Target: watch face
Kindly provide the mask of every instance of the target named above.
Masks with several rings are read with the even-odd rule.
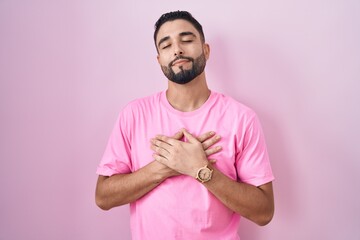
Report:
[[[198,170],[196,178],[197,180],[203,183],[207,182],[207,181],[211,180],[213,170],[211,170],[207,165],[203,167]]]
[[[199,168],[198,176],[197,178],[203,183],[209,181],[211,179],[212,175],[212,170],[211,170],[206,166],[204,167],[200,169]]]
[[[203,170],[202,168],[200,172],[199,173],[199,177],[201,180],[205,180],[209,179],[210,175],[210,173],[209,169],[205,168]]]

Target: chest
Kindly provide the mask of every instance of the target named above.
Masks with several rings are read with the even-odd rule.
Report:
[[[221,140],[213,146],[221,146],[222,150],[219,152],[210,156],[209,159],[215,159],[217,168],[233,179],[237,178],[235,163],[237,149],[239,146],[239,134],[241,135],[235,122],[224,121],[219,114],[213,115],[211,113],[190,117],[179,117],[169,114],[159,114],[155,113],[150,116],[136,116],[134,120],[135,124],[131,138],[131,156],[133,171],[135,171],[153,161],[153,152],[150,147],[150,140],[159,134],[168,136],[172,136],[183,127],[195,136],[197,136],[210,131],[215,131],[217,135],[221,135]]]

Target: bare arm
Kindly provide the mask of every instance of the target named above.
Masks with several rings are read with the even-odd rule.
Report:
[[[225,205],[242,216],[262,226],[270,222],[274,213],[274,203],[272,183],[270,182],[258,187],[244,183],[234,181],[212,166],[213,172],[212,180],[203,184],[211,192]]]
[[[108,210],[114,207],[126,204],[137,200],[160,184],[163,181],[167,178],[178,174],[177,172],[156,161],[154,161],[135,172],[128,174],[118,174],[110,177],[104,176],[99,176],[98,179],[96,189],[96,203],[102,210]]]
[[[173,176],[179,175],[180,173],[157,161],[153,161],[142,168],[132,173],[126,174],[118,174],[110,177],[104,176],[99,176],[97,182],[95,199],[97,204],[101,209],[106,210],[135,201],[140,198],[153,189],[166,179]],[[203,152],[204,150],[207,157],[221,150],[220,146],[210,148],[221,139],[212,132],[208,132],[200,136],[198,139],[202,146]],[[171,139],[180,139],[183,137],[183,133],[179,132]]]
[[[231,179],[218,170],[215,166],[211,166],[213,173],[212,179],[204,184],[221,202],[229,208],[259,225],[265,225],[271,221],[274,211],[273,191],[271,182],[258,187],[235,181]],[[184,129],[185,136],[189,142],[178,141],[161,135],[152,140],[153,145],[152,148],[155,152],[154,157],[159,162],[164,164],[178,172],[194,177],[199,168],[209,164],[206,160],[206,155],[203,150],[200,142]]]

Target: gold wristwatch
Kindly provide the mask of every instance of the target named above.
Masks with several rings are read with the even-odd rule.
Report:
[[[208,165],[204,165],[206,166],[202,167],[197,171],[196,178],[199,182],[204,183],[210,181],[212,177],[213,170],[208,167]]]

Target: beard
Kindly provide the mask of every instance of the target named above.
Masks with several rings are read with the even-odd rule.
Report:
[[[167,65],[169,66],[161,66],[161,68],[165,76],[171,81],[178,84],[185,84],[190,82],[204,71],[206,64],[206,59],[204,54],[203,52],[200,56],[195,59],[190,57],[180,56],[176,58]],[[188,60],[192,62],[192,66],[191,68],[187,70],[183,69],[183,66],[179,66],[180,72],[176,73],[173,71],[172,66],[175,61],[179,60],[180,59],[184,59]]]

